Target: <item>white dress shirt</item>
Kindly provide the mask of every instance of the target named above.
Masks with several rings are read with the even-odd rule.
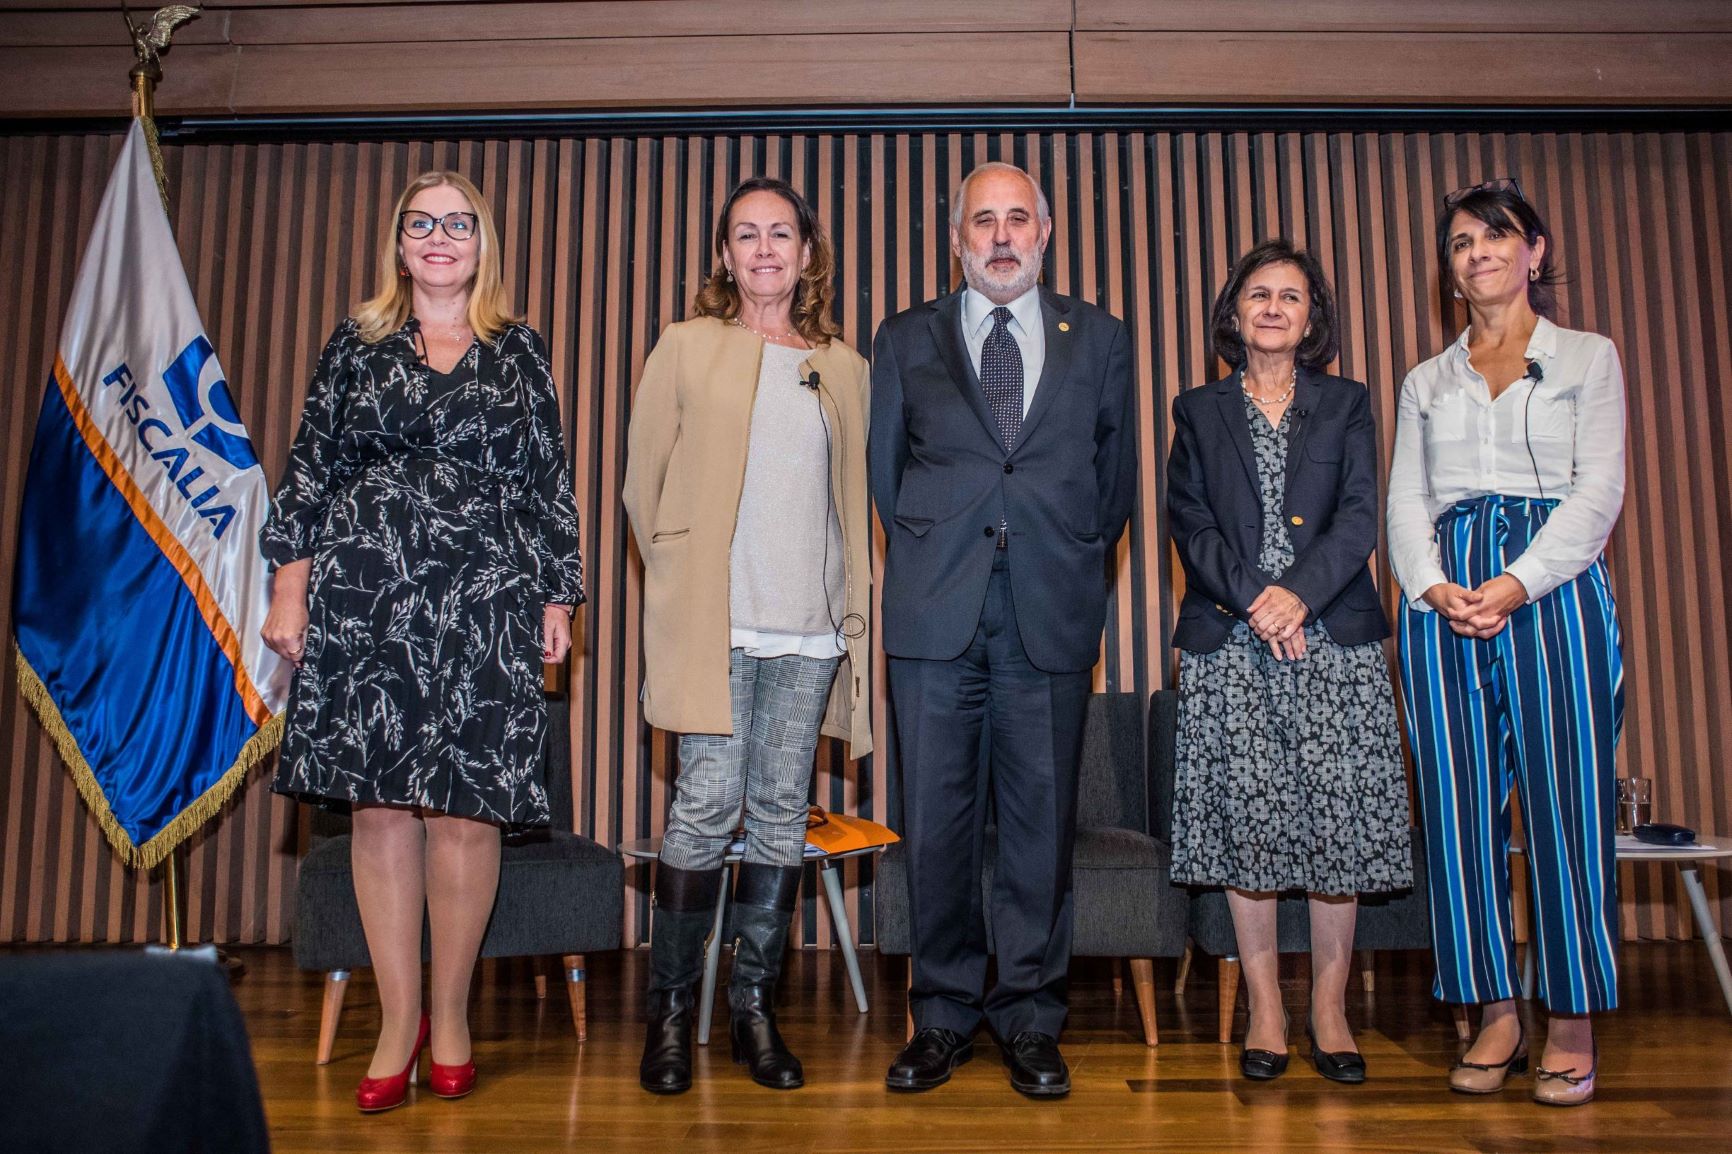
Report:
[[[1024,373],[1023,397],[1025,418],[1029,410],[1044,363],[1045,334],[1038,285],[1007,304],[1013,317],[1007,326],[1021,353]],[[984,341],[991,331],[994,303],[970,286],[964,290],[961,312],[963,333],[975,375],[979,377]]]
[[[1624,383],[1617,349],[1599,334],[1563,329],[1540,317],[1525,354],[1542,368],[1541,381],[1520,378],[1493,401],[1487,382],[1470,363],[1468,330],[1444,352],[1411,370],[1401,389],[1387,509],[1390,560],[1396,577],[1414,609],[1431,611],[1422,594],[1447,579],[1433,535],[1436,517],[1456,502],[1490,494],[1559,499],[1559,504],[1525,551],[1506,566],[1534,601],[1578,576],[1600,556],[1621,510],[1625,479]]]

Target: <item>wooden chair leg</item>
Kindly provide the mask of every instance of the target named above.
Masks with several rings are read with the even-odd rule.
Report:
[[[536,955],[531,958],[537,1000],[545,1000],[547,993],[547,971],[546,958],[540,955]]]
[[[1174,990],[1177,995],[1183,995],[1193,959],[1193,941],[1187,939],[1178,967]]]
[[[571,954],[562,956],[562,964],[566,973],[568,995],[577,1039],[580,1043],[587,1040],[586,977],[584,965],[584,954]]]
[[[1112,987],[1115,1000],[1122,998],[1124,987],[1124,959],[1114,958],[1111,960],[1112,972]]]
[[[1218,963],[1218,1041],[1223,1044],[1230,1043],[1237,996],[1241,973],[1241,963],[1235,958],[1221,958]]]
[[[1472,1038],[1472,1027],[1467,1005],[1454,1005],[1453,1013],[1457,1036],[1460,1041],[1466,1042]]]
[[[331,1061],[337,1028],[351,972],[344,970],[329,971],[325,983],[316,1058],[316,1065],[325,1065]]]
[[[1129,963],[1141,1018],[1145,1042],[1148,1047],[1156,1047],[1159,1043],[1154,979],[1152,959],[1134,958]]]
[[[908,994],[905,998],[906,1012],[906,1031],[905,1040],[911,1040],[915,1031],[914,1019],[912,1012],[911,992],[912,984],[912,955],[910,955],[908,963],[907,978],[907,988]]]
[[[1363,989],[1365,993],[1370,994],[1375,992],[1375,951],[1368,949],[1357,951],[1361,970]]]

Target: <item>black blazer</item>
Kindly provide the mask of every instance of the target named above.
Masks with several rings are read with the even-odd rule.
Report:
[[[1364,384],[1301,368],[1292,402],[1283,510],[1297,558],[1278,581],[1259,569],[1262,511],[1251,432],[1238,375],[1181,393],[1173,402],[1174,439],[1168,465],[1168,509],[1171,530],[1188,582],[1172,644],[1195,653],[1216,651],[1265,586],[1277,584],[1297,594],[1338,644],[1351,645],[1384,639],[1391,631],[1367,563],[1377,544],[1379,532],[1376,433],[1367,390]]]
[[[1096,663],[1104,621],[1109,560],[1135,502],[1136,452],[1130,345],[1123,323],[1098,307],[1041,290],[1046,349],[1042,372],[1014,450],[1007,453],[963,341],[960,291],[884,320],[873,344],[869,482],[886,537],[881,617],[885,650],[893,657],[947,660],[960,656],[975,636],[995,555],[1000,519],[1009,527],[1009,569],[1018,627],[1029,660],[1049,673],[1084,671]]]

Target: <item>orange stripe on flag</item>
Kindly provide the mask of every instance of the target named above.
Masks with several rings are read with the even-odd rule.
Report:
[[[88,412],[61,358],[56,354],[54,377],[75,423],[88,448],[152,540],[173,565],[192,594],[209,630],[230,660],[235,672],[235,687],[250,717],[261,726],[271,719],[271,713],[249,677],[241,657],[238,639],[196,564],[130,476]]]

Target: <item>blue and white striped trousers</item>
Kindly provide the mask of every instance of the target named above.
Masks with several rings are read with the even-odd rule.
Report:
[[[1415,757],[1426,846],[1436,977],[1433,996],[1450,1003],[1479,1003],[1514,998],[1518,984],[1513,942],[1509,868],[1511,779],[1521,795],[1540,995],[1553,1012],[1582,1013],[1616,1008],[1617,897],[1614,853],[1615,747],[1623,721],[1623,682],[1619,627],[1603,557],[1572,581],[1512,613],[1504,630],[1488,641],[1459,637],[1439,614],[1403,606],[1398,641],[1407,725]],[[1457,504],[1439,516],[1435,533],[1449,579],[1475,589],[1524,551],[1558,502],[1493,494]]]

